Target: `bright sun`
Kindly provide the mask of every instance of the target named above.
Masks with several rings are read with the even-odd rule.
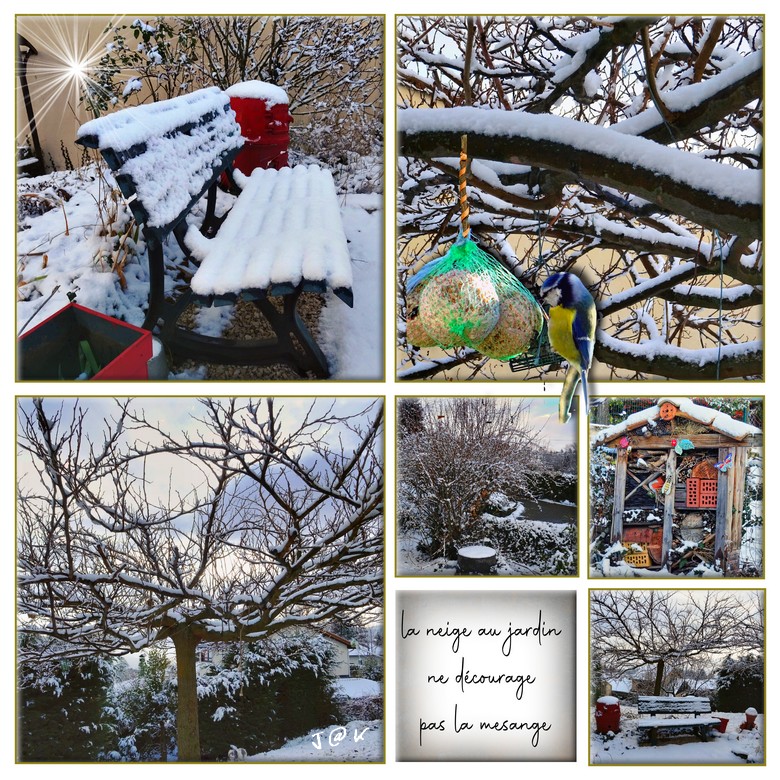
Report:
[[[79,123],[89,116],[88,108],[83,102],[85,87],[91,84],[97,90],[98,86],[93,80],[96,69],[113,34],[113,28],[121,22],[121,17],[105,17],[106,23],[96,35],[93,18],[74,16],[43,16],[39,17],[19,17],[19,31],[33,40],[39,53],[30,60],[31,71],[36,77],[39,103],[34,107],[38,120],[50,112],[61,112],[63,120],[74,117]],[[28,128],[20,122],[20,138],[26,134]]]

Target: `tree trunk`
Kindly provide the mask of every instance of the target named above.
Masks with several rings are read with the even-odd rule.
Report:
[[[653,694],[657,696],[661,695],[662,689],[662,684],[664,673],[665,665],[665,661],[662,659],[657,662],[657,668]]]
[[[199,734],[196,671],[196,649],[199,640],[195,638],[189,628],[183,627],[172,635],[172,638],[176,652],[178,695],[177,718],[178,761],[201,761]]]

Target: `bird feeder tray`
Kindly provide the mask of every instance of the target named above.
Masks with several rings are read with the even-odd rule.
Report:
[[[508,361],[509,366],[512,372],[518,372],[539,367],[547,366],[554,368],[561,364],[562,360],[560,356],[553,351],[549,343],[547,332],[547,324],[544,322],[540,334],[533,340],[525,354],[513,358]]]

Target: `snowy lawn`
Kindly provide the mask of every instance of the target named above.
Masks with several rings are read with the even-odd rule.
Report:
[[[343,725],[331,726],[313,730],[306,735],[292,740],[279,749],[247,757],[248,762],[382,762],[384,753],[383,722],[378,721],[353,721]]]
[[[28,330],[68,304],[68,292],[76,293],[79,304],[138,326],[143,323],[149,285],[145,241],[130,223],[130,215],[121,197],[111,194],[113,180],[107,172],[104,179],[93,164],[75,171],[55,173],[20,181],[19,190],[23,205],[18,224],[18,289],[17,330]],[[322,348],[328,360],[334,379],[376,379],[382,377],[382,292],[382,194],[348,194],[339,196],[339,205],[353,268],[354,310],[348,307],[331,293],[326,294],[320,327]],[[201,310],[195,330],[210,335],[219,335],[231,322],[232,306]],[[167,272],[166,293],[173,292],[182,255],[172,239],[166,249]],[[195,370],[168,378],[198,379],[206,372]],[[231,206],[232,197],[220,193],[220,212]],[[205,210],[205,198],[188,219],[199,220]],[[341,183],[348,192],[351,188],[348,181]],[[360,169],[353,174],[358,178],[364,173]]]
[[[382,695],[382,685],[379,681],[356,677],[339,678],[334,681],[334,686],[337,693],[349,698],[358,698],[378,696]]]
[[[639,744],[637,733],[634,723],[637,717],[636,707],[622,703],[621,708],[621,731],[611,739],[592,731],[590,745],[590,762],[594,764],[729,764],[764,763],[764,715],[758,715],[756,730],[751,731],[739,731],[739,725],[745,721],[744,713],[730,713],[712,712],[713,716],[727,718],[729,722],[725,734],[715,733],[709,741],[702,742],[691,736],[690,741],[682,737],[672,740],[660,740],[660,745]],[[591,707],[591,724],[595,722],[595,711]]]

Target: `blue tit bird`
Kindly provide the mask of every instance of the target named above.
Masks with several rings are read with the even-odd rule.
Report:
[[[597,317],[595,303],[590,293],[578,277],[570,273],[555,273],[546,279],[540,290],[541,303],[549,305],[548,335],[551,347],[569,363],[559,403],[559,419],[563,424],[571,418],[571,404],[579,381],[581,384],[586,412],[588,407],[587,373],[591,364],[594,348]]]

